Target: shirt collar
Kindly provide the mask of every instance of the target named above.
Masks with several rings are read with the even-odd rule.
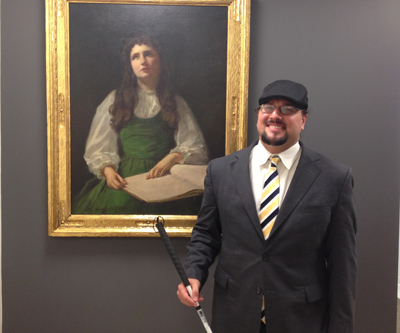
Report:
[[[289,170],[292,166],[297,157],[301,147],[300,146],[299,142],[298,142],[288,149],[283,152],[279,154],[272,154],[264,147],[260,141],[255,145],[254,150],[253,156],[257,165],[264,165],[268,160],[271,155],[278,155],[281,161],[285,168]]]

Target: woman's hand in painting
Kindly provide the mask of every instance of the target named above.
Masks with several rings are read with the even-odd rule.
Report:
[[[108,187],[113,189],[118,190],[122,189],[127,183],[115,170],[113,166],[109,165],[105,167],[104,167],[102,171],[103,174],[106,179],[107,185]]]
[[[175,153],[177,152],[169,154],[165,157],[155,166],[150,170],[146,178],[147,179],[149,179],[161,177],[172,168],[175,164],[180,164],[183,160],[183,155],[180,153]]]

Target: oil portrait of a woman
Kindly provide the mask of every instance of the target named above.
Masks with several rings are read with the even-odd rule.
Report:
[[[158,208],[163,212],[168,212],[164,203],[147,204],[122,191],[126,183],[125,178],[138,174],[147,173],[147,179],[162,177],[176,164],[185,164],[204,165],[208,163],[208,149],[202,133],[196,120],[184,99],[172,91],[168,66],[166,62],[161,44],[155,39],[148,36],[138,36],[127,39],[121,55],[124,63],[124,71],[120,86],[109,94],[98,107],[92,121],[89,134],[87,138],[84,156],[89,171],[93,174],[93,178],[87,181],[83,188],[72,200],[72,214],[140,214],[157,213]]]

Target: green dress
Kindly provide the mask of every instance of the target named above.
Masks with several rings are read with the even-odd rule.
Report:
[[[152,118],[143,119],[135,116],[120,133],[120,138],[122,149],[122,155],[117,172],[124,178],[150,171],[160,160],[166,156],[175,145],[173,133],[164,131],[161,115],[159,114]],[[72,214],[173,214],[176,207],[176,202],[171,204],[159,203],[145,203],[133,197],[122,190],[115,190],[108,187],[105,179],[101,180],[95,178],[88,181],[82,190],[73,201],[72,208]]]

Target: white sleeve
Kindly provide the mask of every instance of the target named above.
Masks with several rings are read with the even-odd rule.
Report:
[[[200,129],[194,116],[186,102],[179,96],[176,96],[177,107],[177,111],[180,117],[177,130],[174,137],[177,145],[174,149],[171,150],[171,153],[176,152],[182,153],[184,157],[183,163],[188,164],[207,164],[209,160],[208,155],[208,149],[205,141]]]
[[[110,106],[114,103],[115,91],[112,91],[98,107],[92,122],[89,134],[87,139],[84,157],[90,171],[100,179],[104,179],[104,176],[100,173],[102,168],[107,165],[113,165],[117,171],[120,159],[118,152],[118,146],[117,142],[118,138],[118,134],[111,128],[110,124],[111,116],[108,110]]]

